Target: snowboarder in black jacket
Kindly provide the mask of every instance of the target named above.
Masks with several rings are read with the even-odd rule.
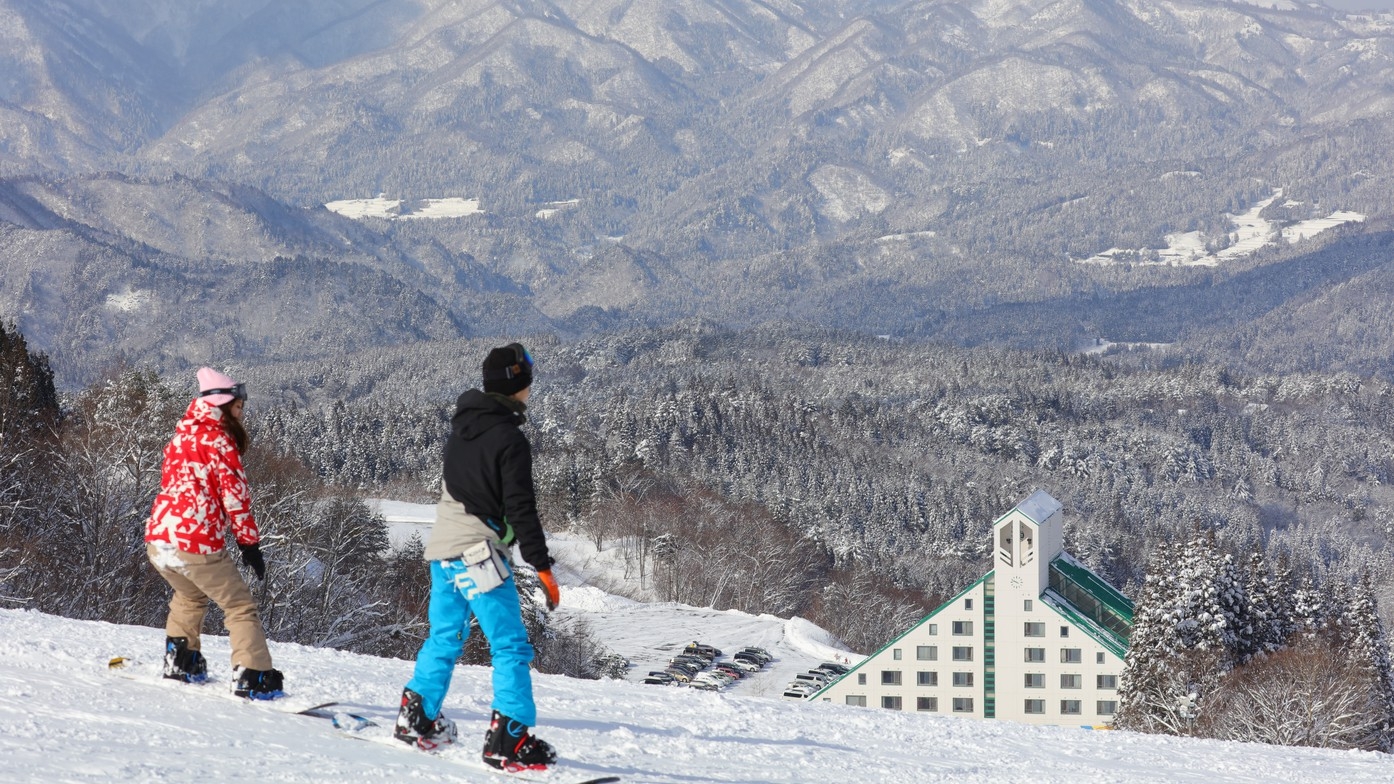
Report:
[[[404,690],[395,736],[428,750],[456,740],[455,724],[439,713],[473,615],[490,643],[493,678],[493,714],[485,739],[483,759],[490,766],[508,771],[544,770],[557,759],[550,745],[527,732],[537,722],[529,666],[534,656],[523,621],[506,549],[516,540],[524,560],[537,569],[550,608],[559,603],[559,589],[551,572],[551,559],[536,508],[530,445],[521,429],[532,380],[533,359],[521,343],[493,349],[483,362],[483,391],[472,389],[459,396],[445,452],[442,493],[424,556],[431,563],[430,634],[417,657],[413,677]]]

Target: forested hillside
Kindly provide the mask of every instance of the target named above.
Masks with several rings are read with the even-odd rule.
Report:
[[[788,574],[779,611],[806,612],[862,649],[888,638],[908,611],[897,599],[930,607],[988,569],[988,532],[992,521],[1037,487],[1066,503],[1067,548],[1128,593],[1140,589],[1148,559],[1160,544],[1212,529],[1229,552],[1287,554],[1296,569],[1350,578],[1367,570],[1380,597],[1394,589],[1394,566],[1388,546],[1394,527],[1388,483],[1394,468],[1394,386],[1349,374],[1236,375],[1213,365],[1154,363],[1145,352],[1107,358],[891,341],[810,329],[723,330],[698,324],[564,343],[543,339],[532,345],[540,365],[529,415],[549,520],[634,547],[635,569],[671,581],[684,562],[672,543],[686,543],[697,561],[723,548],[754,551],[776,541],[790,559],[821,553],[811,580]],[[388,483],[433,497],[439,448],[455,393],[476,383],[474,367],[486,343],[453,342],[357,356],[344,362],[278,365],[253,370],[254,383],[271,395],[297,393],[303,403],[256,410],[256,424],[333,482],[368,488]],[[894,610],[838,618],[819,602],[836,602],[838,589],[825,586],[858,578],[875,582]],[[695,595],[673,588],[672,598],[760,610],[766,606],[694,585]],[[730,521],[706,544],[694,543],[715,519]],[[771,582],[753,571],[735,583]]]

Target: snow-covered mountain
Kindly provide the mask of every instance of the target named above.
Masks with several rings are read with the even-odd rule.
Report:
[[[1394,14],[1343,14],[1316,4],[1187,0],[413,0],[198,1],[166,0],[0,0],[0,178],[0,190],[16,191],[69,221],[108,234],[134,262],[99,270],[104,289],[60,299],[60,336],[41,347],[70,346],[95,321],[126,351],[147,353],[150,331],[82,307],[139,286],[149,248],[171,255],[156,265],[278,256],[364,264],[393,279],[356,308],[370,321],[401,322],[402,301],[432,300],[464,332],[495,332],[526,325],[561,331],[702,315],[735,324],[786,317],[880,333],[935,332],[966,342],[992,306],[1062,302],[1055,310],[1098,307],[1101,296],[1158,282],[1071,264],[1113,248],[1156,249],[1182,234],[1212,253],[1231,244],[1228,218],[1281,188],[1283,220],[1294,223],[1340,213],[1367,216],[1343,233],[1384,231],[1394,190],[1387,139],[1394,136]],[[379,198],[400,204],[471,203],[439,220],[390,220],[360,209],[357,231],[323,213],[322,206]],[[46,232],[13,217],[0,192],[0,267],[20,266],[39,236],[6,237],[4,222]],[[43,291],[13,278],[0,291],[28,330],[44,306]],[[250,359],[287,354],[235,336],[248,317],[234,316],[221,333],[199,337]],[[206,322],[207,303],[181,293],[175,306]],[[403,342],[411,330],[385,330],[356,344]],[[164,339],[157,353],[176,359],[191,354]],[[1034,341],[1053,341],[1052,330],[1026,329]],[[335,306],[324,297],[309,309],[322,316]],[[1176,334],[1130,337],[1172,343]]]

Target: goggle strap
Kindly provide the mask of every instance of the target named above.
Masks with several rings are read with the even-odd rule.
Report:
[[[246,400],[247,398],[244,384],[238,384],[230,388],[222,388],[206,390],[200,392],[200,397],[222,394],[232,395],[235,399]]]
[[[484,369],[483,374],[484,380],[511,379],[524,375],[524,367],[520,364],[516,364],[505,368]]]

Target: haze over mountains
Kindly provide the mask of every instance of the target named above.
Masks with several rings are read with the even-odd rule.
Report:
[[[1390,286],[1389,205],[1394,194],[1388,140],[1394,137],[1394,15],[1349,15],[1287,0],[1261,5],[1203,0],[1015,0],[906,2],[693,0],[595,0],[591,2],[300,0],[0,0],[0,307],[58,361],[65,382],[83,379],[111,348],[173,368],[214,357],[295,358],[418,340],[536,329],[570,332],[699,316],[738,325],[783,317],[877,333],[1068,348],[1086,338],[1177,343],[1266,368],[1265,334],[1338,334],[1362,291]],[[1234,245],[1232,219],[1282,191],[1262,212],[1275,228],[1344,213],[1363,217],[1294,244],[1278,241],[1209,269],[1077,263],[1111,249],[1166,249],[1178,235],[1211,253]],[[337,215],[323,204],[379,196],[405,203],[477,199],[480,213],[411,221]],[[1383,372],[1389,347],[1377,339],[1331,359],[1338,367]]]

